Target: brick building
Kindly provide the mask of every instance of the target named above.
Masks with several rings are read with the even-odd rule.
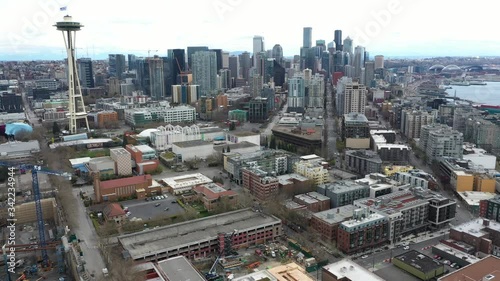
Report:
[[[492,254],[500,257],[500,223],[486,219],[479,218],[474,220],[455,226],[450,229],[449,238],[454,240],[463,242],[474,247],[475,250],[486,254]]]
[[[256,168],[243,168],[242,171],[243,185],[241,185],[257,198],[260,200],[266,200],[273,199],[278,192],[279,182],[277,178],[273,176],[269,176],[268,173]]]
[[[118,113],[114,111],[102,111],[97,113],[97,124],[98,128],[110,128],[115,125],[118,124]]]
[[[220,184],[214,183],[207,183],[209,184],[199,185],[194,187],[193,190],[200,200],[204,205],[207,211],[212,211],[218,207],[223,202],[221,201],[226,200],[225,204],[235,205],[237,201],[237,195],[238,195],[235,191],[231,190],[227,190],[223,188]]]
[[[351,218],[352,218],[355,207],[352,205],[347,205],[342,207],[331,209],[325,211],[312,214],[310,222],[310,225],[314,231],[321,235],[322,239],[329,242],[337,240],[337,231],[340,224],[341,223]]]
[[[94,191],[97,203],[105,201],[116,201],[121,198],[127,198],[133,196],[137,196],[137,198],[144,198],[151,195],[161,193],[161,185],[152,179],[151,175],[143,175],[111,180],[103,181],[100,180],[99,173],[94,174]]]
[[[319,212],[324,211],[330,209],[330,198],[326,196],[320,194],[316,192],[308,192],[310,193],[295,195],[293,201],[299,204],[305,205],[310,212]]]

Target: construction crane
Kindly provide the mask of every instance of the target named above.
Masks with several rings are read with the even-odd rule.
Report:
[[[42,264],[42,268],[45,268],[49,266],[49,261],[47,251],[47,243],[45,239],[45,227],[44,223],[41,202],[41,197],[39,185],[38,180],[38,173],[59,176],[63,177],[68,180],[71,180],[71,174],[66,172],[53,171],[42,167],[37,165],[27,164],[16,164],[5,162],[0,162],[0,166],[4,167],[8,167],[9,174],[14,174],[15,170],[17,169],[21,171],[22,174],[25,171],[31,171],[32,177],[32,186],[35,204],[38,230],[39,234],[39,249],[41,250]],[[9,220],[15,221],[15,217],[8,217],[7,220],[9,223]],[[14,213],[8,215],[14,215]]]
[[[219,276],[216,271],[216,266],[221,257],[224,255],[224,251],[223,249],[219,249],[219,253],[214,263],[211,267],[209,271],[205,274],[206,279],[209,281],[213,281],[218,279],[219,277]],[[228,239],[231,240],[237,232],[236,228],[231,234]]]

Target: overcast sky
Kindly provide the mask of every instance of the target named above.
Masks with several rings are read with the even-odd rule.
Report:
[[[62,35],[52,25],[66,14],[72,15],[74,20],[80,22],[85,26],[77,34],[78,57],[89,56],[95,59],[104,57],[109,53],[133,53],[144,56],[151,50],[151,54],[166,55],[168,49],[200,45],[232,51],[252,51],[252,39],[254,35],[264,36],[266,50],[277,44],[282,45],[285,56],[292,56],[299,53],[302,42],[303,27],[312,27],[313,43],[320,38],[330,43],[334,37],[334,30],[339,29],[343,30],[343,38],[349,36],[354,39],[354,45],[364,45],[371,56],[381,54],[388,56],[500,56],[500,33],[496,19],[498,15],[497,9],[488,0],[476,0],[472,2],[461,2],[446,0],[380,0],[328,1],[310,0],[306,1],[258,0],[147,0],[141,1],[79,0],[0,0],[2,11],[2,23],[0,27],[0,60],[17,59],[62,59],[65,55]],[[66,5],[67,11],[58,11]]]

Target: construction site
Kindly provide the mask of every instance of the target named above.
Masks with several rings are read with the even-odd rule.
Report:
[[[62,210],[58,205],[54,196],[56,192],[48,181],[47,175],[61,176],[69,179],[67,173],[45,170],[38,166],[20,164],[15,168],[9,168],[9,175],[11,179],[5,185],[14,189],[7,189],[0,197],[4,199],[0,203],[0,246],[2,246],[2,258],[0,262],[0,280],[12,281],[29,280],[73,280],[71,269],[77,270],[83,266],[77,261],[80,254],[78,240],[64,225]],[[0,166],[6,166],[6,163],[0,163]]]

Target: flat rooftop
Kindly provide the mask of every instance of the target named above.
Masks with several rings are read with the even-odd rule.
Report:
[[[304,209],[307,207],[303,205],[295,202],[290,199],[285,201],[285,207],[290,210],[303,209]]]
[[[273,216],[269,216],[259,212],[255,212],[250,209],[242,209],[235,211],[221,214],[158,228],[131,234],[123,235],[118,238],[121,244],[134,260],[141,259],[157,254],[161,254],[174,249],[216,239],[218,234],[222,232],[227,233],[232,233],[235,229],[239,231],[244,231],[254,229],[263,226],[281,223],[281,220]]]
[[[251,131],[232,131],[227,133],[228,135],[232,135],[240,137],[253,136],[260,135],[260,133],[255,133]]]
[[[71,165],[74,166],[80,165],[88,163],[91,159],[90,157],[81,157],[83,158],[79,158],[69,159]]]
[[[293,173],[292,174],[288,174],[277,176],[278,180],[279,180],[279,184],[283,185],[292,184],[293,184],[293,180],[302,181],[308,181],[309,179],[299,174]]]
[[[345,229],[351,229],[351,231],[354,227],[361,226],[367,224],[374,223],[380,221],[386,220],[386,218],[384,215],[376,213],[372,213],[367,216],[367,217],[360,220],[353,219],[347,220],[341,223],[341,226]]]
[[[222,149],[226,149],[228,147],[232,150],[237,149],[241,149],[255,147],[256,149],[259,148],[260,150],[260,146],[254,143],[253,143],[246,141],[241,141],[243,142],[235,143],[230,143],[226,145],[224,145],[214,146],[214,150],[218,151],[222,151]]]
[[[202,276],[192,265],[184,256],[177,256],[172,258],[171,258],[158,262],[157,268],[159,269],[160,273],[166,277],[168,281],[202,281],[206,280]]]
[[[136,148],[144,154],[145,153],[155,153],[155,150],[149,146],[147,145],[138,145],[134,147]]]
[[[340,193],[349,192],[355,190],[356,190],[368,189],[368,187],[364,185],[359,184],[351,180],[341,180],[331,183],[323,184],[318,186],[318,188],[329,190],[333,193]]]
[[[380,149],[385,149],[383,148],[390,149],[396,149],[405,150],[403,149],[409,150],[409,147],[407,145],[399,144],[377,144],[377,148]]]
[[[428,200],[422,199],[419,198],[410,191],[406,190],[402,191],[398,191],[385,195],[375,198],[370,198],[360,199],[355,201],[355,205],[362,205],[367,206],[371,208],[380,212],[387,214],[391,214],[399,212],[406,209],[412,208],[416,206],[425,204],[429,204]]]
[[[304,269],[296,263],[293,262],[288,264],[283,265],[279,265],[275,267],[268,269],[268,272],[272,274],[278,281],[287,281],[294,280],[307,281],[311,281],[315,280],[308,276]]]
[[[208,141],[200,140],[191,140],[189,141],[176,142],[172,144],[181,148],[187,148],[201,146],[213,146],[213,143]]]
[[[284,134],[311,141],[322,141],[323,139],[322,134],[322,130],[320,129],[315,129],[317,128],[311,129],[297,130],[297,132],[292,132],[297,128],[292,128],[289,126],[276,125],[272,128],[272,132]]]
[[[481,218],[478,218],[456,226],[453,226],[451,229],[462,232],[466,232],[468,234],[473,236],[480,237],[484,236],[488,234],[489,233],[484,230],[486,228],[493,230],[497,232],[500,232],[500,223],[492,220],[489,220]],[[489,221],[489,225],[487,226],[483,225],[484,220],[485,221]]]
[[[110,153],[112,152],[117,155],[130,155],[130,152],[125,149],[120,147],[121,148],[112,148],[110,149]]]
[[[465,191],[463,192],[457,192],[461,198],[463,200],[470,206],[479,206],[480,201],[483,200],[488,200],[496,197],[495,193],[484,192],[474,191]]]
[[[437,244],[432,247],[434,247],[440,250],[448,253],[460,259],[462,259],[470,263],[475,263],[479,261],[481,259],[473,255],[468,254],[462,251],[458,250],[454,248],[451,248],[447,245],[440,243]]]
[[[236,281],[275,281],[279,280],[275,278],[270,272],[266,270],[262,270],[260,271],[254,272],[250,274],[240,277],[231,280]]]
[[[366,116],[364,114],[356,113],[350,113],[348,114],[344,114],[344,118],[345,122],[354,123],[364,123],[368,124],[368,120]]]
[[[327,271],[334,275],[337,280],[345,280],[342,278],[347,278],[348,280],[357,281],[361,280],[362,281],[384,281],[384,279],[378,276],[361,266],[349,259],[344,259],[335,263],[329,264],[323,267],[323,270]]]
[[[305,155],[300,157],[301,160],[323,160],[325,159],[317,155],[313,154],[310,155]]]
[[[393,130],[370,130],[370,134],[372,135],[385,134],[389,134],[389,133],[393,134],[397,133]]]
[[[340,223],[353,217],[354,211],[356,209],[358,209],[353,205],[346,205],[344,206],[316,213],[313,214],[313,216],[319,219],[324,221],[329,224],[333,225],[334,224]]]
[[[179,188],[191,186],[194,186],[202,184],[211,183],[212,181],[211,179],[200,173],[194,173],[196,174],[191,174],[183,175],[175,177],[167,178],[163,178],[162,181],[166,184],[174,189]]]
[[[35,140],[31,140],[31,141],[24,142],[16,141],[4,143],[0,144],[0,153],[8,156],[11,155],[30,153],[31,151],[36,152],[40,151],[40,147],[39,142]]]
[[[422,272],[429,272],[434,270],[440,267],[444,266],[437,261],[432,258],[414,250],[409,251],[404,253],[393,258],[396,259]]]
[[[475,263],[466,266],[449,274],[439,278],[438,281],[481,281],[485,280],[492,281],[498,281],[500,278],[500,258],[490,255]]]

